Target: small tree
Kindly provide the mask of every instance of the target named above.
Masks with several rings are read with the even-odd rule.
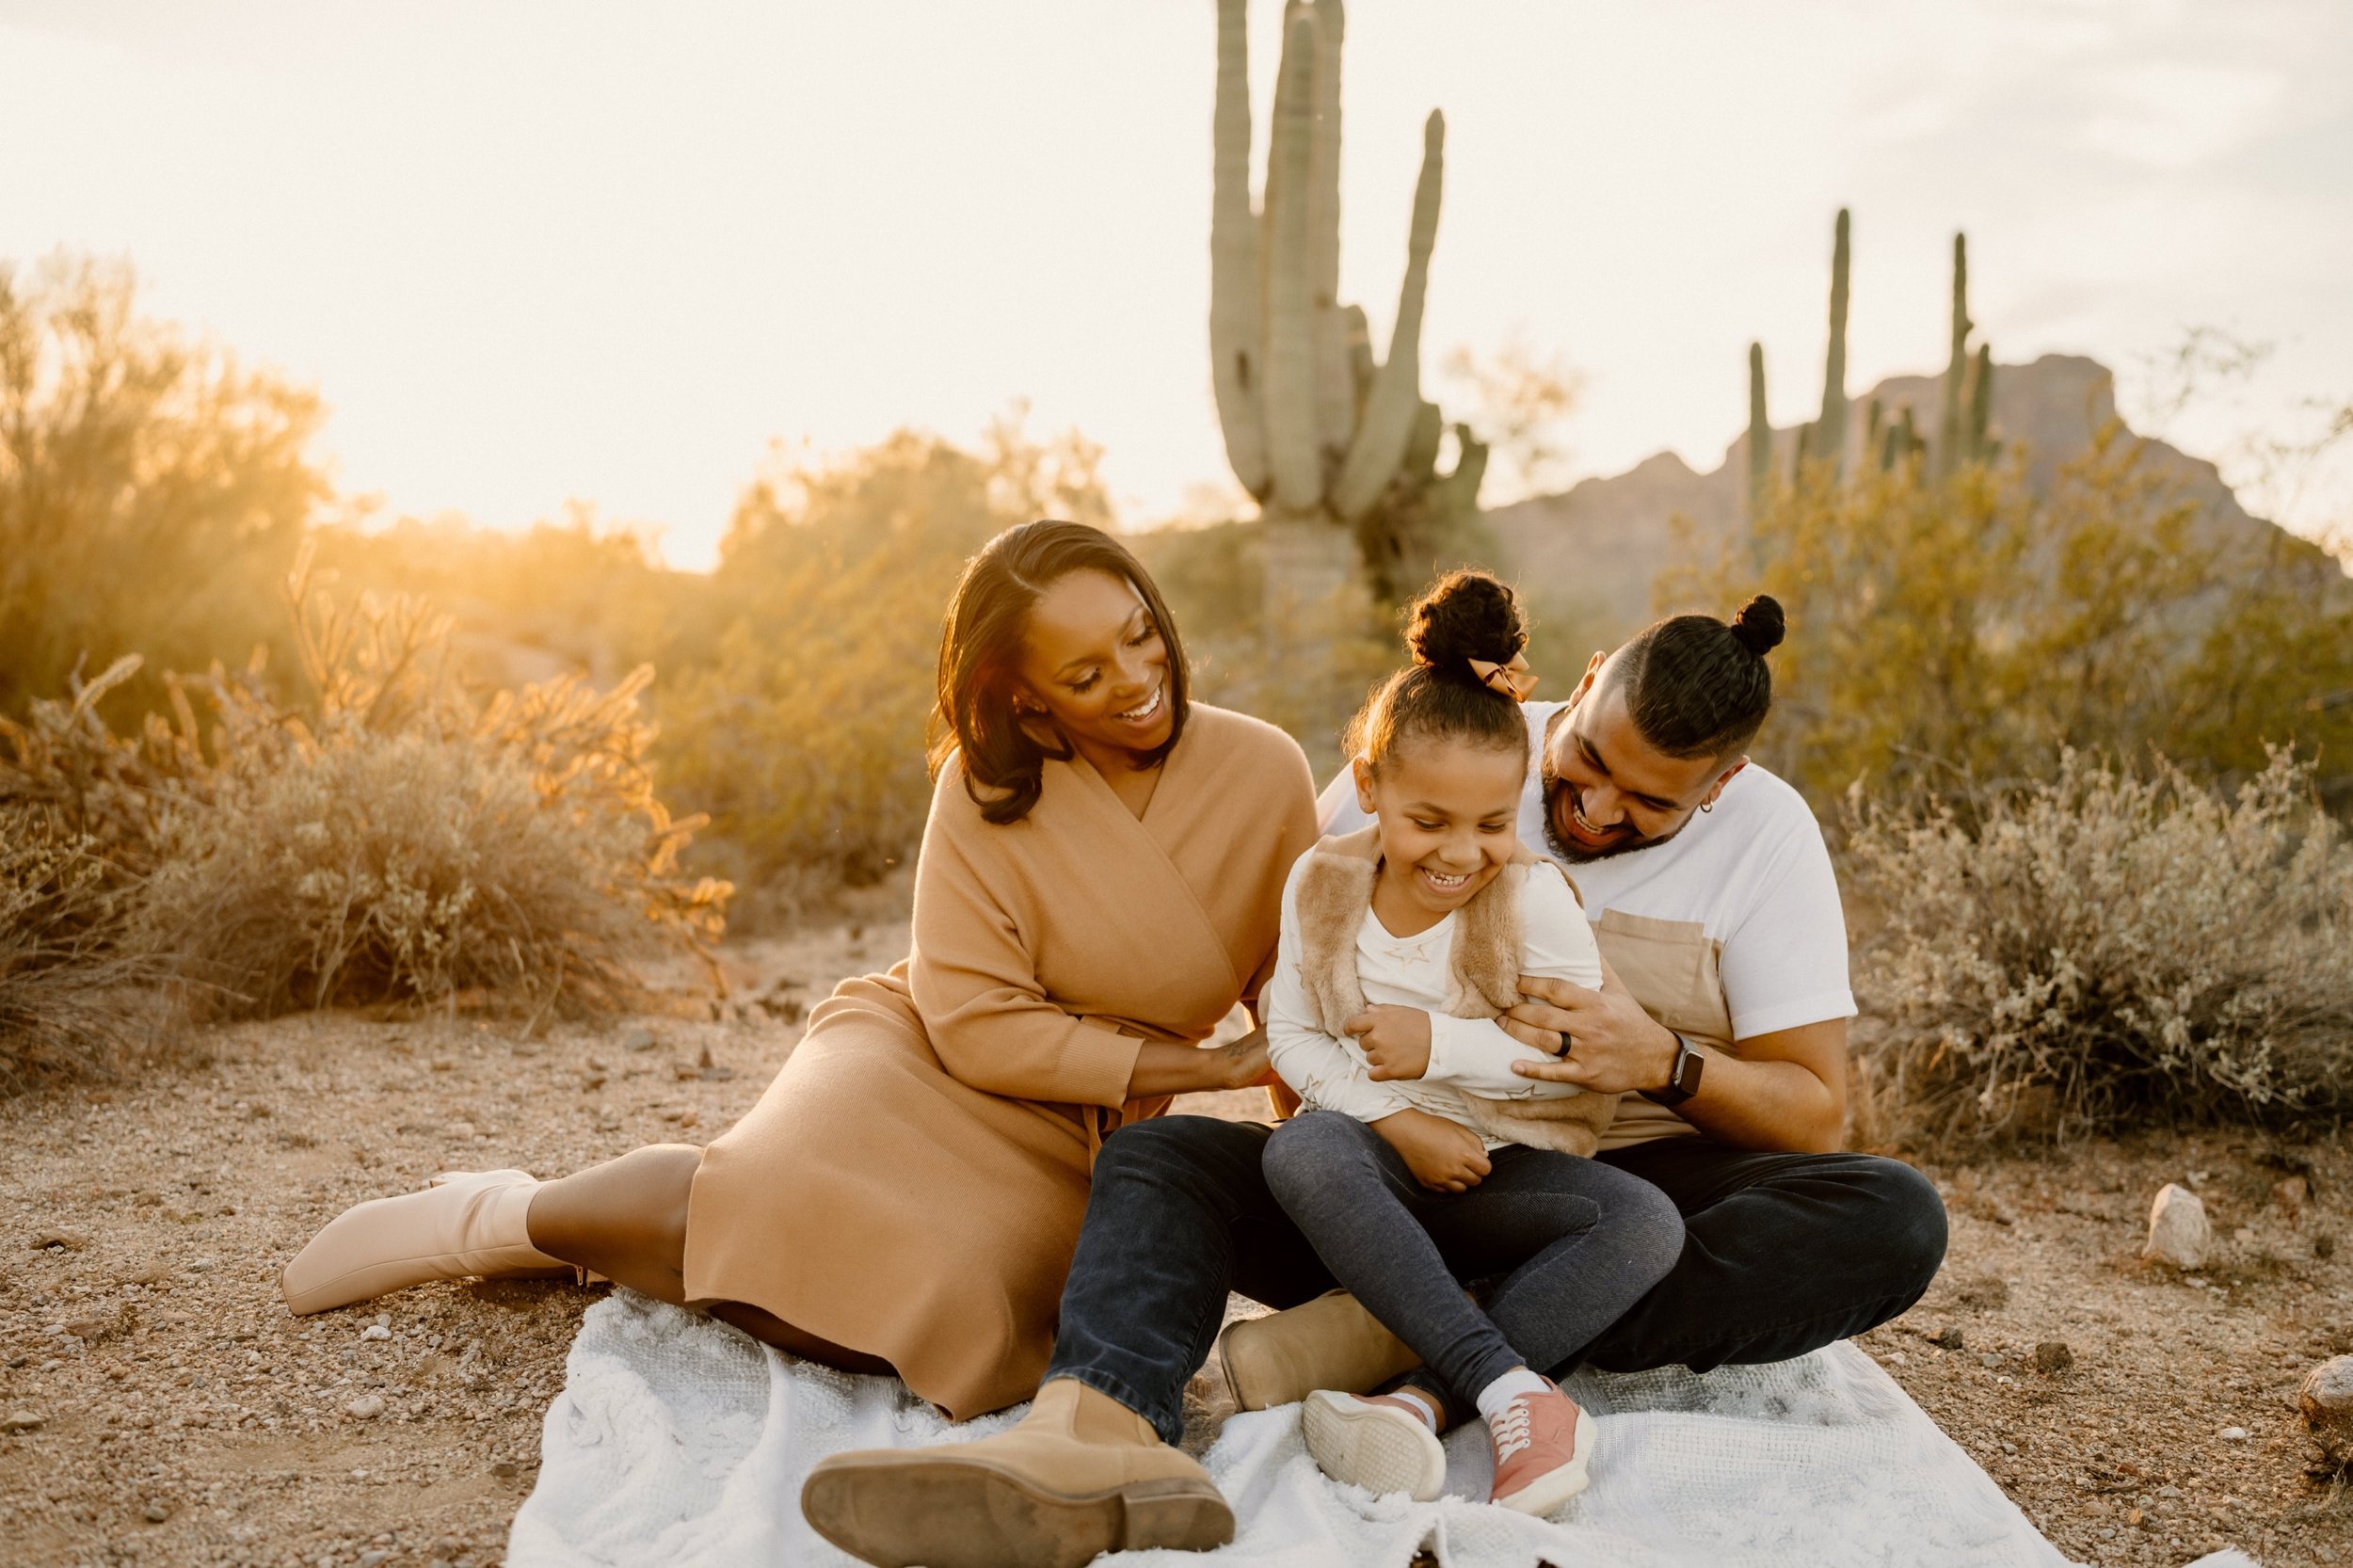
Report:
[[[930,797],[923,752],[944,610],[967,559],[1002,527],[1049,515],[1107,526],[1111,510],[1095,469],[1099,451],[1075,435],[1045,444],[1027,438],[1016,420],[1000,421],[977,453],[927,434],[901,431],[875,447],[820,460],[779,456],[744,493],[723,548],[722,562],[700,610],[710,645],[672,682],[662,701],[664,777],[682,801],[710,813],[756,906],[792,904],[799,895],[877,879],[917,847]]]
[[[329,490],[324,472],[308,452],[322,413],[315,396],[139,315],[130,268],[61,254],[30,268],[0,262],[0,714],[23,713],[34,696],[59,689],[75,666],[97,670],[134,649],[149,656],[148,670],[197,667],[218,656],[242,664],[257,643],[284,644],[276,586],[290,566],[306,522]],[[161,699],[161,680],[144,674],[116,699],[125,712]]]

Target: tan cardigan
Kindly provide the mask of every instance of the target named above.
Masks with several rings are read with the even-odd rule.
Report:
[[[754,1110],[706,1150],[693,1188],[684,1265],[690,1302],[745,1301],[821,1338],[888,1359],[913,1389],[960,1420],[1030,1397],[1048,1359],[1059,1297],[1084,1208],[1091,1163],[1103,1137],[1125,1121],[1160,1113],[1167,1100],[1128,1101],[1125,1091],[1143,1040],[1199,1042],[1272,971],[1285,872],[1315,838],[1313,789],[1300,747],[1271,725],[1197,703],[1140,821],[1084,760],[1047,763],[1042,795],[1025,821],[999,826],[983,821],[952,760],[937,781],[916,877],[912,953],[888,973],[845,982],[812,1013],[808,1032]]]

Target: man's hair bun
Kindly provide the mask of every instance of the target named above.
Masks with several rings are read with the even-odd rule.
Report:
[[[1785,641],[1785,622],[1783,607],[1770,596],[1759,595],[1753,598],[1738,611],[1730,627],[1733,635],[1755,655],[1763,657]]]
[[[1410,609],[1405,641],[1416,663],[1445,678],[1480,684],[1468,664],[1475,659],[1503,665],[1521,652],[1527,642],[1526,627],[1514,590],[1490,574],[1475,570],[1457,570],[1443,577],[1414,601]]]

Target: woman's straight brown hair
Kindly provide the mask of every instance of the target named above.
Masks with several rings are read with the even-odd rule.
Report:
[[[1142,598],[1167,648],[1172,726],[1168,741],[1136,760],[1139,770],[1160,764],[1181,738],[1188,712],[1189,674],[1180,636],[1157,585],[1136,557],[1115,538],[1094,527],[1067,521],[1040,520],[1013,526],[995,536],[966,565],[943,622],[928,760],[934,777],[950,756],[960,752],[965,789],[989,823],[1002,824],[1024,819],[1041,794],[1044,761],[1070,758],[1068,744],[1051,750],[1028,731],[1014,708],[1014,686],[1031,610],[1051,586],[1075,570],[1096,570],[1131,584]]]

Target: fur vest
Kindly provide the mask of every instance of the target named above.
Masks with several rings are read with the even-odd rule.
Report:
[[[1367,1008],[1356,967],[1357,939],[1369,910],[1381,862],[1377,824],[1351,834],[1325,838],[1314,847],[1297,890],[1296,909],[1302,951],[1302,982],[1326,1033],[1344,1040],[1343,1025]],[[1518,1002],[1523,944],[1522,917],[1515,881],[1497,876],[1454,913],[1446,1014],[1462,1018],[1492,1018]],[[1461,1096],[1477,1127],[1493,1139],[1590,1157],[1614,1116],[1619,1096],[1584,1093],[1505,1099],[1465,1094]],[[1557,865],[1520,845],[1511,862],[1514,866],[1539,865],[1565,877]]]

